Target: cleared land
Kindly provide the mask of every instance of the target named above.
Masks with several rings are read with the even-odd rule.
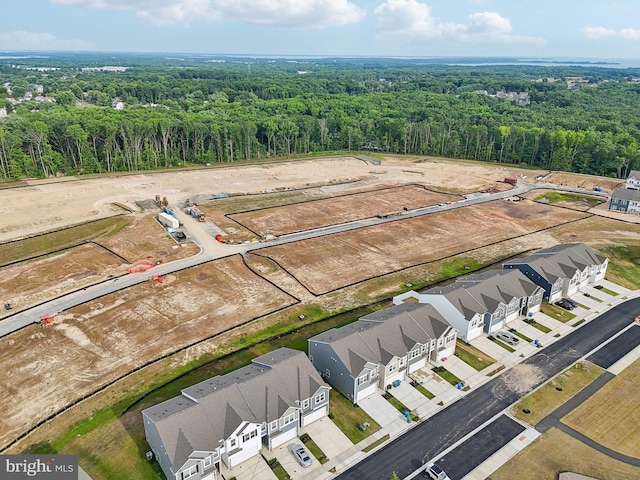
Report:
[[[622,180],[575,173],[559,172],[552,172],[545,176],[540,182],[545,183],[551,183],[557,185],[566,186],[574,188],[579,188],[587,190],[592,190],[596,187],[601,187],[604,191],[609,193],[623,182]]]
[[[261,249],[261,254],[272,258],[314,293],[321,294],[383,274],[458,254],[462,252],[564,223],[586,218],[584,213],[550,207],[524,200],[519,202],[498,201],[375,226],[289,244]]]
[[[640,400],[640,359],[633,363],[580,406],[563,418],[562,422],[608,448],[636,458],[640,458],[640,410],[639,406]]]
[[[409,185],[401,187],[382,189],[301,203],[294,205],[270,208],[230,215],[232,219],[258,235],[262,235],[268,233],[277,236],[335,224],[353,221],[378,215],[392,215],[402,212],[405,208],[410,210],[440,203],[458,200],[463,197],[429,191],[424,186],[414,185]]]
[[[512,407],[510,413],[517,418],[534,426],[541,420],[563,404],[596,379],[605,371],[601,368],[587,361],[578,363],[531,394],[526,396],[522,400]],[[530,413],[523,413],[524,409],[528,409]]]
[[[34,325],[3,338],[4,347],[0,351],[0,370],[12,374],[0,377],[0,388],[5,394],[2,402],[4,415],[0,421],[0,445],[7,443],[23,430],[86,394],[145,363],[247,321],[294,303],[294,299],[256,275],[244,265],[240,257],[231,257],[186,270],[167,277],[163,285],[149,282],[106,296],[57,316],[54,324],[44,329]]]
[[[571,471],[599,479],[614,480],[626,480],[640,478],[640,469],[613,459],[589,447],[570,436],[556,429],[552,428],[515,456],[491,475],[491,480],[556,480],[560,472]]]

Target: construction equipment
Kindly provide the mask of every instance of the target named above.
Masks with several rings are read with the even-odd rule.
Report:
[[[144,272],[155,266],[153,262],[146,260],[141,260],[130,265],[126,269],[130,274],[135,273],[139,273]]]
[[[162,275],[158,275],[154,274],[151,278],[152,281],[158,283],[163,283],[164,281],[164,276]]]
[[[206,222],[206,218],[205,214],[201,211],[199,209],[197,206],[194,205],[189,207],[185,210],[187,214],[188,214],[195,218],[200,222]]]
[[[52,324],[54,321],[54,316],[52,315],[46,314],[42,316],[41,316],[39,320],[35,323],[39,323],[42,327]]]

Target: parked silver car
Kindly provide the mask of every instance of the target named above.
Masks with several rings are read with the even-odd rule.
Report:
[[[304,467],[308,467],[312,464],[312,460],[306,449],[302,445],[298,444],[294,444],[290,447],[292,453],[300,465]]]
[[[509,332],[504,331],[500,331],[495,334],[496,338],[508,344],[513,346],[518,345],[520,339],[516,336]]]
[[[434,464],[430,464],[425,471],[425,477],[434,480],[450,480],[450,478],[441,468]]]

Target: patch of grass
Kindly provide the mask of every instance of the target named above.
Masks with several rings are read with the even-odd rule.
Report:
[[[603,246],[598,249],[606,256],[610,259],[607,270],[607,279],[627,288],[634,289],[640,288],[640,244],[633,244],[631,245]]]
[[[456,258],[444,263],[441,267],[441,271],[444,278],[452,278],[475,271],[483,267],[484,265],[475,259],[462,257],[460,258]]]
[[[576,315],[556,305],[549,304],[548,302],[543,302],[541,306],[541,313],[542,313],[550,317],[563,323],[565,323],[575,318]]]
[[[267,462],[269,466],[273,472],[279,480],[288,480],[292,479],[276,458],[273,458]]]
[[[300,439],[305,445],[313,456],[317,459],[320,464],[324,464],[329,460],[322,450],[319,447],[313,439],[307,434],[300,435]]]
[[[600,287],[599,290],[611,296],[616,296],[620,294],[603,286]]]
[[[456,343],[456,350],[455,355],[463,361],[475,369],[480,371],[497,361],[472,345],[464,343],[462,340],[458,339]]]
[[[535,321],[528,323],[535,328],[536,328],[544,333],[548,333],[551,332],[552,329]]]
[[[66,229],[7,243],[1,245],[2,251],[2,265],[26,259],[58,250],[86,241],[108,238],[132,224],[132,218],[120,215],[75,226]]]
[[[391,438],[389,434],[385,434],[385,435],[363,449],[362,451],[367,453],[371,451]]]
[[[418,421],[419,417],[415,414],[399,400],[393,396],[388,390],[383,396],[390,403],[402,414],[404,415],[406,411],[410,411],[410,419],[413,421]]]
[[[505,365],[500,365],[495,369],[491,371],[486,375],[490,377],[491,377],[495,375],[506,368]]]
[[[575,364],[569,369],[556,377],[531,394],[525,397],[512,407],[510,412],[513,416],[530,424],[535,425],[541,420],[584,388],[591,383],[603,373],[603,369],[588,362],[583,361]],[[531,413],[525,414],[522,409],[528,409]],[[556,390],[556,386],[563,389],[560,391]]]
[[[582,319],[576,322],[571,325],[572,327],[576,327],[580,325],[585,322],[585,319]]]
[[[565,192],[553,191],[539,196],[534,199],[536,201],[540,201],[545,198],[549,204],[554,204],[562,202],[574,203],[578,203],[584,206],[591,208],[603,202],[602,198],[593,196]]]
[[[560,473],[569,471],[578,473],[594,478],[610,480],[628,480],[634,478],[640,478],[640,468],[619,461],[597,451],[559,430],[552,428],[512,458],[491,475],[491,480],[557,480]]]
[[[430,400],[436,397],[435,396],[435,395],[428,390],[422,385],[416,382],[411,382],[411,385],[427,398]]]
[[[432,370],[453,386],[455,386],[462,382],[459,378],[442,366],[432,368]]]
[[[640,397],[640,360],[636,360],[629,366],[578,407],[563,418],[562,422],[599,443],[613,450],[636,458],[640,457],[640,410],[637,405]]]
[[[350,439],[352,443],[356,444],[376,431],[380,429],[380,425],[374,420],[362,409],[354,406],[350,401],[334,388],[330,392],[330,411],[333,417],[332,420],[345,435]],[[369,423],[369,427],[364,432],[358,427],[365,423]]]
[[[515,349],[503,342],[492,336],[487,337],[492,341],[508,351],[512,353],[513,352],[515,352]]]
[[[533,340],[527,336],[519,332],[515,329],[511,328],[509,331],[526,342],[531,343]]]

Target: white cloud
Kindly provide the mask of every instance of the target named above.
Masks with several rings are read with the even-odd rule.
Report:
[[[94,8],[128,10],[135,11],[140,18],[155,25],[165,25],[198,21],[210,21],[225,20],[272,26],[281,26],[309,28],[339,27],[360,21],[365,15],[364,10],[348,0],[51,0],[55,3],[71,6],[82,6]]]
[[[478,12],[469,15],[466,23],[453,23],[445,22],[432,14],[431,9],[428,5],[417,0],[387,0],[377,7],[374,12],[379,21],[379,31],[384,34],[399,34],[417,37],[450,37],[459,40],[496,40],[508,42],[520,42],[540,44],[545,42],[542,38],[511,35],[512,27],[510,19],[506,18],[495,12]]]
[[[600,26],[587,26],[582,29],[583,34],[590,39],[598,39],[610,37],[614,37],[629,40],[640,40],[640,30],[631,28],[626,28],[618,30],[613,29]]]
[[[47,33],[23,31],[13,31],[11,32],[4,32],[0,33],[0,49],[7,50],[86,50],[91,48],[91,44],[81,39],[61,39],[51,34]]]

